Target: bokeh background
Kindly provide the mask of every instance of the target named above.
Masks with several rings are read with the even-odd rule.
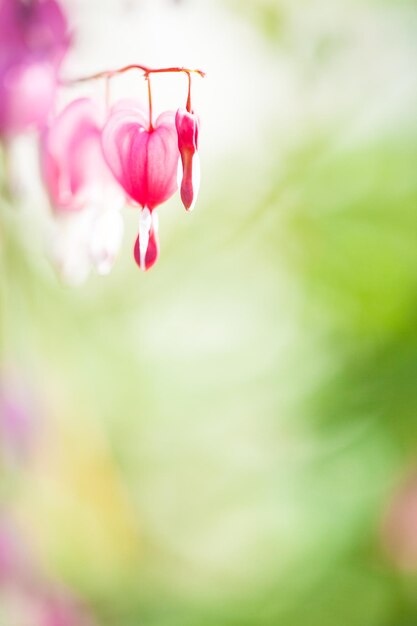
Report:
[[[122,253],[109,277],[91,276],[82,286],[65,285],[51,265],[46,242],[52,217],[40,180],[35,136],[18,137],[2,154],[0,216],[1,387],[0,392],[0,625],[9,626],[302,626],[417,626],[417,4],[411,0],[198,0],[68,0],[66,6],[75,40],[61,72],[70,77],[135,62],[204,68],[208,77],[194,80],[194,106],[201,118],[202,187],[196,210],[187,216],[176,196],[160,209],[161,258],[151,272],[141,274],[132,259],[137,215],[125,208],[126,231]],[[153,79],[155,109],[177,108],[187,88],[181,75]],[[145,84],[134,75],[115,80],[111,95],[146,96]],[[49,622],[40,622],[39,595],[56,609]],[[62,89],[61,102],[104,86]],[[16,584],[15,568],[24,572]]]

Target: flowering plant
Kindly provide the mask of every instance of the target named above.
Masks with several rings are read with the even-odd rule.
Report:
[[[141,270],[147,270],[157,261],[159,251],[157,207],[167,201],[180,186],[181,201],[188,212],[194,207],[199,187],[199,162],[197,153],[199,122],[191,107],[191,74],[195,73],[204,76],[204,72],[180,67],[152,68],[135,64],[112,71],[106,71],[70,81],[80,83],[101,79],[109,80],[116,76],[131,70],[140,70],[148,83],[148,110],[139,102],[132,100],[121,100],[111,107],[104,124],[94,123],[94,133],[88,124],[83,126],[81,118],[71,134],[65,127],[61,130],[69,143],[74,142],[77,147],[84,146],[82,164],[77,157],[74,164],[75,173],[73,179],[75,194],[69,203],[69,211],[76,207],[80,189],[84,203],[86,190],[103,185],[96,171],[97,162],[105,160],[107,166],[105,176],[110,172],[124,194],[129,204],[139,209],[138,232],[134,247],[134,257]],[[173,111],[165,111],[154,120],[151,84],[151,75],[162,73],[185,73],[188,79],[188,89],[186,107]],[[99,265],[103,260],[107,270],[109,257],[112,261],[120,239],[115,242],[106,230],[107,242],[98,242],[99,254]],[[96,160],[93,151],[85,148],[91,134],[96,139],[100,135],[101,156]],[[53,190],[57,185],[56,169],[50,167],[47,186]],[[74,157],[75,149],[67,151],[66,168]],[[69,179],[67,173],[64,177],[64,184],[68,184]],[[58,118],[55,123],[62,126],[62,119]],[[120,230],[111,228],[112,233]],[[99,142],[95,141],[95,150]]]
[[[34,127],[39,131],[39,147],[41,174],[50,202],[56,225],[53,240],[53,256],[62,276],[72,282],[78,282],[86,277],[92,266],[102,275],[110,271],[122,243],[123,223],[120,210],[126,202],[139,209],[138,231],[134,247],[134,257],[140,269],[147,270],[157,261],[159,251],[157,207],[171,198],[179,186],[181,199],[188,212],[194,207],[199,187],[198,131],[200,121],[191,108],[191,74],[205,75],[202,71],[179,67],[151,68],[143,65],[133,64],[72,80],[62,80],[59,76],[60,65],[71,41],[66,18],[57,0],[0,0],[0,141],[7,142],[18,133]],[[109,84],[110,80],[131,70],[140,71],[147,83],[148,107],[131,100],[122,100],[113,104],[97,102],[89,97],[77,98],[55,114],[57,89],[67,86],[101,80]],[[154,121],[151,84],[151,75],[177,73],[187,75],[188,89],[185,108],[163,112]]]

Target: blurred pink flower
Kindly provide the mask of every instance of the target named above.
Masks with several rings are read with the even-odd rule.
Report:
[[[88,98],[80,98],[72,102],[51,121],[42,134],[40,150],[42,175],[53,207],[56,211],[68,212],[81,210],[94,200],[96,195],[100,193],[102,181],[109,182],[111,175],[102,155],[100,139],[101,135],[100,121],[101,111],[94,101]]]
[[[33,443],[34,436],[35,416],[34,400],[29,392],[29,388],[22,382],[20,377],[8,371],[2,371],[0,377],[0,455],[7,460],[16,460],[20,463],[27,456]]]
[[[0,588],[6,584],[23,584],[30,574],[31,566],[27,548],[22,540],[14,525],[3,511],[0,515]]]
[[[384,516],[382,524],[382,541],[385,549],[393,562],[401,569],[407,571],[417,572],[417,474],[414,473],[400,488],[392,499]]]
[[[22,535],[7,514],[3,510],[0,514],[0,598],[1,616],[4,620],[10,613],[15,617],[20,616],[19,624],[38,626],[92,626],[91,618],[88,612],[69,591],[44,579],[38,563]]]
[[[42,604],[41,615],[39,622],[39,626],[92,626],[93,623],[85,610],[70,597],[63,597],[63,595],[52,597],[45,599]]]
[[[64,277],[77,282],[88,273],[90,265],[94,266],[99,273],[109,273],[120,247],[123,233],[123,223],[120,212],[125,200],[125,194],[113,176],[103,157],[101,142],[101,127],[104,120],[104,112],[92,99],[82,98],[70,103],[45,129],[41,136],[40,155],[42,176],[53,208],[57,216],[59,229],[54,238],[55,255]]]
[[[198,141],[199,121],[196,115],[192,112],[180,108],[177,112],[175,120],[178,137],[178,146],[181,156],[180,165],[178,169],[178,184],[180,188],[180,193],[183,204],[187,211],[191,211],[194,208],[198,193],[200,184],[200,164],[198,152]]]
[[[8,136],[26,129],[31,126],[40,126],[45,122],[53,104],[57,85],[57,76],[60,65],[70,42],[67,21],[57,0],[0,0],[0,136]]]
[[[105,157],[114,175],[132,199],[138,203],[142,208],[148,207],[150,211],[170,198],[176,192],[176,172],[178,160],[177,137],[174,120],[174,113],[170,111],[161,114],[157,119],[153,127],[149,128],[147,116],[140,104],[129,101],[122,101],[114,107],[110,116],[104,128],[102,140]]]
[[[159,116],[154,125],[150,126],[147,115],[138,103],[130,101],[123,101],[115,106],[103,130],[102,143],[105,157],[113,173],[132,200],[139,204],[141,208],[138,232],[134,250],[135,259],[142,271],[148,269],[155,263],[158,256],[158,247],[156,218],[153,214],[155,208],[170,198],[177,189],[176,175],[179,156],[174,112],[168,111]]]

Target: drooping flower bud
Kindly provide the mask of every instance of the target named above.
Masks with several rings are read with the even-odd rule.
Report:
[[[178,146],[181,157],[178,170],[178,184],[180,188],[181,199],[186,210],[191,211],[194,207],[198,194],[200,183],[200,164],[198,152],[198,140],[199,122],[197,117],[193,112],[189,112],[185,109],[180,108],[177,112],[175,120],[178,137]]]

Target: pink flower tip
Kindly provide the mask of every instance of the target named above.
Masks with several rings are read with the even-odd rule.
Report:
[[[180,188],[181,199],[186,210],[191,211],[194,207],[198,194],[200,183],[200,164],[198,152],[198,143],[199,121],[197,116],[192,112],[180,108],[177,112],[175,120],[178,138],[178,146],[180,153],[181,159],[178,170],[178,184]]]
[[[158,222],[158,217],[155,210],[152,212],[146,207],[140,211],[139,224],[139,229],[134,248],[134,257],[137,264],[142,271],[146,271],[152,267],[158,259],[159,253]]]

